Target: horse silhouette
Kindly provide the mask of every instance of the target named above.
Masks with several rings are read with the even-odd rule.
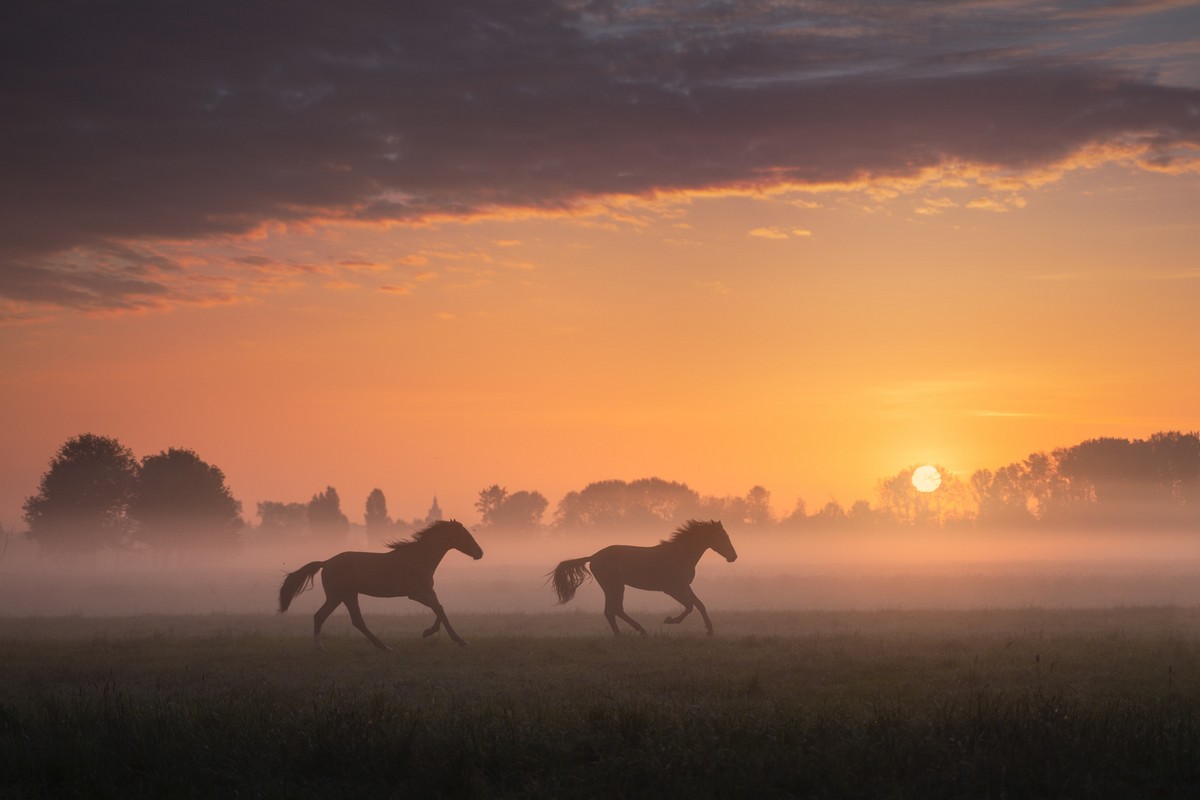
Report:
[[[705,607],[691,587],[697,563],[706,550],[711,549],[731,562],[736,560],[737,554],[721,522],[690,520],[657,545],[648,547],[621,545],[608,546],[590,556],[561,562],[548,576],[552,582],[560,605],[569,602],[589,575],[588,562],[591,566],[590,573],[605,592],[605,615],[614,633],[619,634],[616,618],[620,617],[643,636],[646,630],[623,610],[625,586],[652,591],[662,591],[685,606],[682,614],[664,619],[667,624],[680,624],[696,607],[703,619],[709,636],[713,635],[713,627]]]
[[[311,587],[316,574],[320,572],[326,600],[314,615],[314,643],[321,648],[320,631],[327,617],[341,604],[345,604],[354,626],[379,648],[389,650],[366,626],[359,605],[358,594],[376,597],[407,597],[430,608],[435,614],[434,624],[422,633],[426,637],[436,634],[444,626],[451,639],[462,646],[466,644],[453,629],[434,590],[434,573],[445,554],[452,548],[479,560],[484,552],[469,531],[455,520],[436,522],[414,534],[410,540],[389,543],[390,552],[343,552],[323,561],[311,562],[284,577],[279,593],[279,612],[284,613],[297,595]]]

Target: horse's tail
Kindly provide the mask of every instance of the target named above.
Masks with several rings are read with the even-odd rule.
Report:
[[[286,575],[281,585],[279,593],[279,613],[286,612],[292,601],[297,595],[311,587],[316,574],[320,571],[324,562],[320,561],[315,561],[309,563],[297,570]]]
[[[555,591],[558,597],[558,604],[565,604],[573,598],[578,588],[591,574],[586,565],[593,557],[588,556],[582,558],[562,561],[549,575]]]

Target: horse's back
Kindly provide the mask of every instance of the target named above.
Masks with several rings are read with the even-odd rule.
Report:
[[[673,588],[681,583],[688,584],[694,576],[694,566],[669,557],[671,552],[660,546],[611,545],[600,550],[592,557],[590,565],[593,576],[602,585],[620,582],[635,588],[660,591],[667,588]]]
[[[375,597],[394,597],[405,596],[432,587],[432,572],[414,568],[412,562],[397,558],[395,553],[385,553],[346,551],[335,556],[325,562],[322,574],[322,581],[327,590],[348,591]]]

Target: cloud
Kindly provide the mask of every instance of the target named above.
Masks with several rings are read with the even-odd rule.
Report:
[[[749,231],[747,235],[752,237],[763,238],[773,240],[785,240],[791,237],[804,238],[811,237],[813,234],[811,230],[798,228],[789,231],[776,227],[760,227]]]
[[[349,9],[316,0],[252,4],[221,0],[191,5],[132,0],[119,6],[19,2],[4,10],[4,29],[19,32],[0,53],[5,119],[0,136],[0,298],[85,310],[173,303],[179,290],[161,277],[64,261],[64,253],[101,252],[115,242],[163,242],[253,232],[266,225],[314,220],[411,223],[485,215],[566,213],[608,198],[904,181],[956,163],[1018,175],[1053,169],[1086,150],[1165,171],[1190,169],[1200,138],[1200,90],[1156,83],[1140,50],[1114,48],[1114,36],[1147,13],[1193,13],[1154,5],[1057,4],[1049,14],[1029,3],[741,4],[608,3],[601,14],[574,0],[362,2]]]
[[[760,227],[749,231],[747,235],[752,237],[769,239],[774,240],[783,240],[788,238],[788,234],[780,229],[772,227]]]

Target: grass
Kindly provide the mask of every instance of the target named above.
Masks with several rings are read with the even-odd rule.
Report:
[[[718,636],[700,636],[698,621],[645,638],[612,638],[597,614],[454,615],[469,648],[418,638],[424,616],[375,616],[368,623],[397,650],[382,654],[335,616],[323,653],[311,649],[307,616],[0,618],[0,796],[27,797],[739,797],[1194,797],[1200,790],[1200,610],[1167,607],[1072,610],[714,613]]]

